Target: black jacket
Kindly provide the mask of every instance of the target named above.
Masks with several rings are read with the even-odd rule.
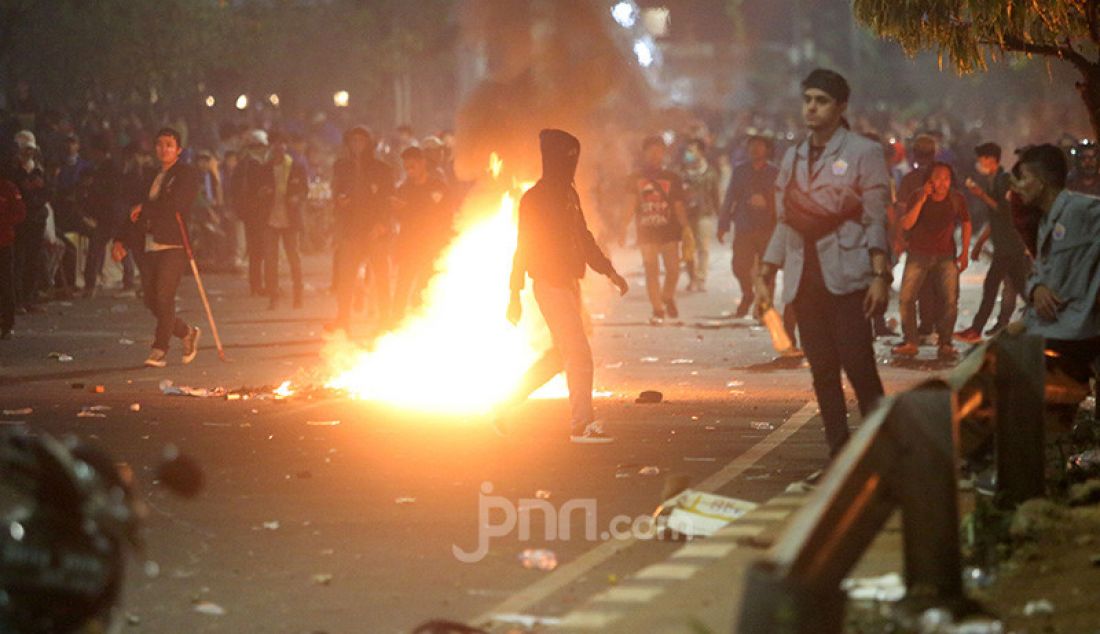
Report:
[[[543,161],[543,177],[521,199],[519,212],[517,244],[511,278],[511,289],[516,292],[524,287],[526,276],[556,286],[567,286],[582,278],[589,266],[599,273],[610,276],[615,273],[613,265],[597,244],[586,223],[577,193],[572,183],[579,155],[579,142],[572,136],[558,130],[545,130],[540,136]]]
[[[365,237],[371,230],[380,225],[388,229],[394,220],[391,199],[394,193],[394,177],[392,168],[373,157],[365,157],[357,161],[348,155],[337,160],[334,166],[332,189],[337,227],[341,237],[345,239],[359,239]]]
[[[135,228],[143,234],[151,234],[154,242],[167,245],[184,245],[176,215],[180,215],[186,225],[190,214],[190,210],[199,192],[201,184],[200,173],[192,166],[179,161],[165,174],[158,196],[155,200],[149,200],[148,192],[157,173],[153,173],[146,186],[142,210]]]

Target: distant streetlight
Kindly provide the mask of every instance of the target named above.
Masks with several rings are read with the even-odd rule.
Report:
[[[333,102],[335,106],[340,108],[347,107],[349,104],[350,97],[348,91],[344,90],[340,90],[333,94]]]
[[[273,93],[269,97],[269,101],[272,106],[277,107],[279,106],[280,100],[278,95]]]
[[[247,109],[249,102],[247,95],[241,94],[236,100],[236,108],[239,110],[243,110]]]
[[[622,1],[614,5],[611,10],[611,14],[613,18],[618,24],[624,28],[631,28],[635,25],[637,17],[635,7],[632,2]]]
[[[216,103],[215,97],[212,95],[208,95],[204,101],[206,106],[210,108],[214,107]]]

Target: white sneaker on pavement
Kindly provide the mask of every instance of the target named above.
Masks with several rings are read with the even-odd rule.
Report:
[[[585,426],[583,430],[574,429],[570,436],[570,442],[577,444],[605,444],[613,442],[613,438],[606,434],[601,421],[593,421]]]

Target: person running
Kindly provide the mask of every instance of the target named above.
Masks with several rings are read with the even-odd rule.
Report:
[[[175,314],[176,293],[181,279],[189,264],[181,224],[185,226],[193,203],[200,190],[201,177],[195,168],[179,160],[182,151],[180,134],[173,128],[163,128],[156,134],[155,151],[160,167],[149,186],[143,201],[132,208],[126,232],[132,232],[141,238],[116,238],[112,252],[115,261],[120,262],[127,254],[126,244],[144,239],[143,253],[135,254],[143,290],[143,302],[157,320],[151,353],[144,363],[147,367],[165,368],[171,337],[176,337],[182,341],[182,363],[189,364],[197,357],[200,329],[196,326],[190,326]]]
[[[1001,166],[1001,147],[995,143],[989,142],[976,147],[977,177],[968,179],[965,185],[976,201],[986,209],[982,215],[987,221],[972,247],[972,260],[977,261],[992,234],[992,228],[1002,207],[1008,208],[1007,197],[1010,185],[1010,177]],[[993,254],[991,263],[984,280],[979,308],[968,328],[955,333],[955,339],[967,343],[976,343],[981,340],[984,328],[1000,293],[1001,302],[997,323],[983,334],[987,336],[994,335],[1010,323],[1017,303],[1017,291],[1008,273],[1011,262],[1005,250],[993,243]]]
[[[542,178],[520,199],[517,242],[510,282],[511,293],[507,313],[510,322],[517,325],[522,313],[520,295],[529,276],[533,281],[533,292],[564,366],[568,387],[571,412],[570,442],[584,444],[613,442],[594,415],[592,400],[593,378],[593,358],[583,319],[583,305],[579,283],[589,267],[609,278],[624,296],[629,286],[597,244],[586,223],[574,182],[581,144],[577,138],[562,130],[545,129],[539,135],[543,166]]]
[[[816,69],[802,83],[802,115],[810,134],[785,154],[776,183],[778,224],[769,242],[754,284],[758,305],[765,307],[772,304],[771,280],[781,267],[784,274],[784,300],[795,304],[803,349],[810,365],[815,395],[820,407],[831,458],[836,456],[849,438],[846,403],[841,381],[842,369],[855,390],[861,412],[865,417],[884,394],[873,347],[871,317],[885,308],[889,296],[890,274],[886,225],[886,208],[889,194],[888,171],[880,145],[847,129],[844,118],[851,91],[845,78],[832,70]]]
[[[683,183],[677,174],[665,168],[666,144],[660,136],[649,136],[643,142],[643,169],[631,178],[633,203],[631,209],[635,217],[638,243],[642,256],[648,295],[652,309],[651,324],[661,324],[666,317],[677,319],[679,314],[675,299],[680,270],[681,241],[690,230],[686,214]],[[663,262],[665,274],[663,284],[659,276]]]

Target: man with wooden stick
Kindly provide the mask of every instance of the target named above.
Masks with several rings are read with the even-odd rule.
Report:
[[[151,353],[145,362],[145,366],[161,368],[167,366],[167,353],[172,336],[181,339],[183,350],[182,363],[187,364],[194,360],[198,350],[199,328],[185,323],[175,315],[175,296],[181,279],[189,264],[182,227],[200,188],[200,174],[192,167],[179,160],[182,150],[179,132],[166,127],[157,133],[155,149],[160,168],[150,184],[143,201],[132,207],[126,231],[144,239],[144,253],[135,254],[140,273],[144,303],[156,318],[157,322]],[[126,254],[125,241],[120,237],[114,243],[113,258],[119,262]]]

